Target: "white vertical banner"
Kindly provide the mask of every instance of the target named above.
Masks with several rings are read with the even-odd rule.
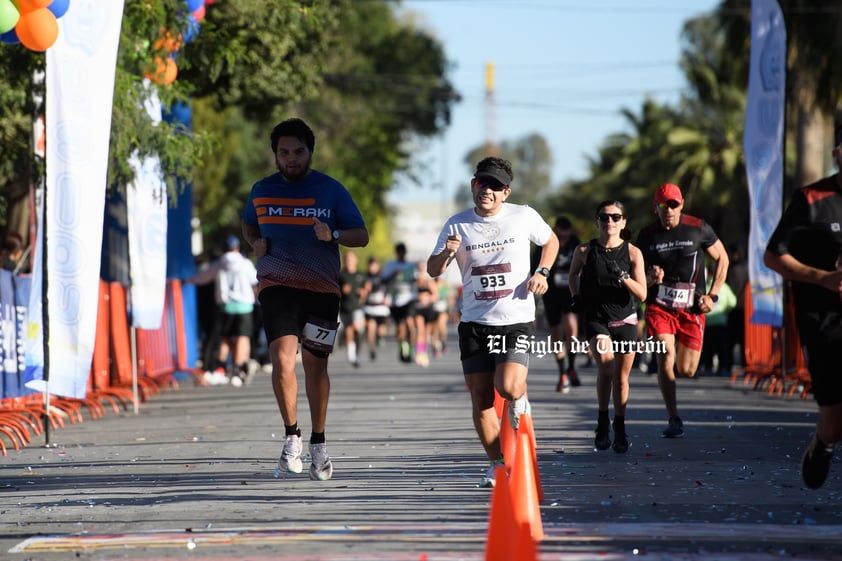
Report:
[[[37,224],[35,244],[33,255],[37,257],[33,261],[29,303],[27,307],[27,331],[25,345],[25,366],[24,385],[37,391],[44,391],[44,348],[42,319],[43,315],[43,278],[43,267],[42,263],[43,249],[43,220],[44,204],[43,197],[39,197],[36,208]]]
[[[75,0],[68,11],[59,21],[59,37],[46,54],[46,90],[47,160],[44,238],[47,260],[45,270],[39,272],[47,282],[48,385],[44,379],[27,382],[30,388],[72,398],[82,398],[86,396],[96,330],[104,209],[115,70],[124,0]],[[40,335],[29,330],[30,340]]]
[[[748,255],[749,261],[749,275],[754,311],[751,319],[753,323],[780,327],[783,323],[783,279],[763,264],[763,254],[768,241],[779,220],[782,210],[784,158],[785,83],[786,71],[786,32],[784,19],[777,0],[751,0],[751,35],[749,83],[744,136],[744,145],[751,214]]]
[[[132,326],[143,329],[158,329],[161,323],[166,293],[167,211],[167,191],[160,167],[160,160],[157,156],[140,158],[136,152],[130,158],[129,163],[135,173],[135,180],[127,189],[127,206]],[[145,107],[153,123],[159,123],[162,119],[162,109],[156,90],[150,86],[147,79]]]

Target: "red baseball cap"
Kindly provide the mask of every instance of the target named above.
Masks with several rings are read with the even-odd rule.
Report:
[[[673,200],[682,203],[683,201],[683,197],[680,189],[676,184],[666,183],[659,186],[655,194],[654,200],[656,205],[668,201]]]

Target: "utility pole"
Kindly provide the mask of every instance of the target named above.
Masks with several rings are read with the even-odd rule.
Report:
[[[486,63],[485,80],[485,121],[486,134],[485,151],[488,156],[498,156],[498,148],[496,132],[496,112],[494,96],[494,63],[490,61]]]

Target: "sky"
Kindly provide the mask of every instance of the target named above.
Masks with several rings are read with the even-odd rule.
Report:
[[[587,176],[587,156],[593,156],[609,134],[631,131],[621,111],[624,107],[639,116],[642,103],[647,97],[665,103],[676,102],[687,85],[678,64],[681,47],[680,36],[684,21],[714,10],[720,0],[403,0],[399,13],[412,12],[417,22],[442,42],[450,67],[448,77],[463,99],[453,107],[452,122],[446,133],[417,150],[417,164],[425,166],[427,179],[422,187],[401,180],[390,198],[394,203],[429,200],[431,187],[439,189],[442,200],[451,200],[458,186],[467,184],[473,169],[464,162],[465,153],[489,139],[511,142],[537,132],[547,140],[553,156],[552,185]],[[494,93],[487,97],[485,85],[486,67],[489,62],[494,66]]]

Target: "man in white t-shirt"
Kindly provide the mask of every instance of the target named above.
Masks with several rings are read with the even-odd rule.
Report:
[[[534,336],[535,304],[534,295],[546,293],[549,268],[554,263],[560,244],[552,229],[536,211],[529,206],[504,203],[511,192],[510,184],[514,177],[510,162],[497,157],[487,157],[478,163],[471,184],[474,207],[452,216],[443,227],[427,264],[428,273],[435,278],[442,274],[454,258],[462,274],[463,294],[459,333],[460,355],[464,377],[471,395],[474,425],[490,462],[487,473],[480,483],[480,487],[494,487],[496,468],[503,463],[499,439],[500,427],[494,407],[495,390],[509,402],[509,421],[516,430],[522,414],[531,412],[526,395],[529,352],[522,345]],[[530,263],[531,243],[542,247],[537,270],[532,270]]]
[[[253,331],[253,312],[256,299],[255,290],[258,281],[256,269],[251,260],[241,254],[239,237],[231,235],[226,238],[226,252],[216,261],[192,277],[189,281],[199,284],[215,281],[215,299],[218,306],[218,315],[220,340],[215,370],[206,372],[205,380],[212,385],[231,383],[239,388],[248,378],[248,362],[251,352],[251,338]],[[231,375],[226,374],[230,354],[232,363]]]

